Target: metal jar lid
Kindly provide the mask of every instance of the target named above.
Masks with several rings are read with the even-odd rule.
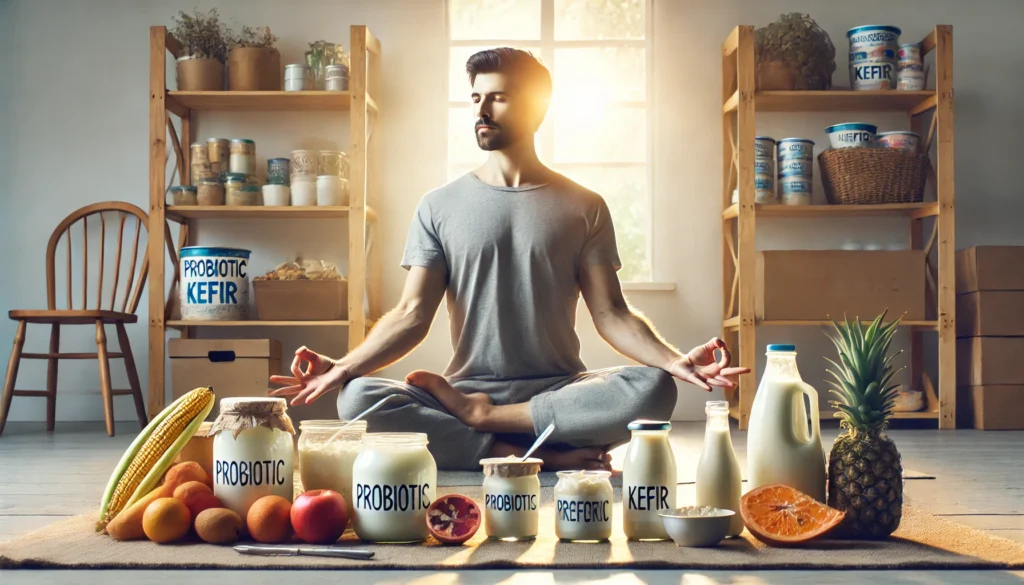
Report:
[[[671,430],[672,426],[670,421],[658,421],[641,419],[630,422],[627,427],[629,431],[666,431]]]

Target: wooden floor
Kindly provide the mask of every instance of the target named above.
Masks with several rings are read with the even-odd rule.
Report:
[[[42,423],[10,423],[0,439],[0,543],[66,517],[95,510],[109,474],[139,427],[126,421],[118,425],[119,435],[108,439],[101,423],[59,423],[56,434],[46,434]],[[1024,432],[987,433],[970,430],[944,431],[900,428],[889,432],[903,454],[904,468],[935,475],[936,480],[907,480],[906,493],[916,506],[996,535],[1024,542],[1024,466],[1019,462]],[[550,572],[471,571],[462,573],[390,572],[346,573],[346,582],[363,584],[470,585],[478,584],[543,585],[551,583],[656,585],[775,584],[826,583],[1018,583],[1024,585],[1024,575],[1004,572],[850,572],[835,573],[782,571],[685,573],[649,571],[634,573],[595,570]],[[144,584],[168,581],[168,571],[151,572],[7,571],[0,580],[5,585],[25,583],[109,583],[116,580]],[[680,423],[673,432],[673,443],[680,466],[695,466],[701,446],[703,423]],[[273,572],[241,572],[247,584],[323,582],[324,577],[314,572],[277,573]],[[186,573],[189,584],[221,582],[228,577],[225,571],[190,571]],[[733,437],[741,463],[745,458],[745,434],[734,430]],[[822,432],[829,445],[838,429],[826,427]],[[613,453],[619,462],[622,450]]]

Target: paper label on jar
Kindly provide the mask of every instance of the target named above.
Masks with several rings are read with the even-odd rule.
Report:
[[[485,509],[490,511],[509,512],[536,511],[538,504],[538,496],[535,494],[491,494],[489,493],[485,495]]]
[[[275,486],[284,485],[291,479],[286,473],[286,464],[284,460],[239,461],[217,459],[214,463],[215,476],[214,481],[215,485],[240,486]]]
[[[211,320],[220,319],[244,319],[247,313],[249,284],[247,273],[248,257],[221,255],[212,248],[209,255],[184,254],[180,260],[181,272],[181,311],[183,319]]]
[[[429,483],[418,484],[386,485],[357,483],[355,487],[355,510],[362,510],[378,512],[408,512],[428,509],[433,500],[431,487]]]
[[[607,499],[593,500],[578,496],[559,496],[556,502],[557,519],[562,522],[577,523],[604,523],[611,522],[612,512],[612,502]]]

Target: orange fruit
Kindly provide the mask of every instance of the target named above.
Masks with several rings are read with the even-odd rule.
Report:
[[[781,484],[761,486],[742,496],[740,504],[742,518],[747,528],[755,537],[769,545],[780,546],[789,546],[805,543],[826,534],[843,520],[844,515],[841,511],[831,508],[792,488]]]
[[[259,498],[249,509],[246,518],[246,526],[251,539],[261,543],[273,544],[286,542],[291,538],[293,531],[290,518],[291,512],[291,503],[281,496],[272,495]]]
[[[198,481],[212,487],[212,480],[207,472],[198,463],[191,461],[176,464],[169,468],[165,475],[164,484],[170,486],[173,491],[179,486],[191,481]]]
[[[204,483],[197,481],[191,481],[177,487],[174,491],[173,497],[183,502],[189,510],[193,519],[197,518],[200,513],[206,509],[223,507],[222,503],[213,493],[212,489]]]
[[[458,494],[448,494],[437,498],[428,508],[426,515],[426,521],[429,532],[435,539],[444,544],[461,544],[473,537],[478,530],[482,521],[480,509],[471,498]]]
[[[175,542],[185,537],[189,532],[192,526],[191,516],[185,504],[174,498],[157,498],[145,509],[142,522],[144,533],[152,541],[161,544]]]

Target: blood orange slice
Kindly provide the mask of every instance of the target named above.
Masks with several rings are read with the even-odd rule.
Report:
[[[471,498],[458,494],[448,494],[437,498],[429,507],[426,513],[426,521],[428,529],[432,536],[444,544],[462,544],[474,536],[481,524],[481,515],[479,507]]]
[[[826,534],[843,520],[843,513],[818,502],[800,491],[784,485],[776,484],[756,488],[743,496],[740,503],[741,515],[748,530],[757,538],[767,544],[778,546],[790,546],[805,543]]]

